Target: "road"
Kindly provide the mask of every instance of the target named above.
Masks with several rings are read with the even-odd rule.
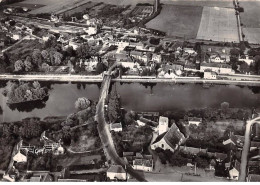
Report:
[[[145,182],[146,181],[142,175],[136,171],[128,164],[122,159],[119,157],[116,151],[113,141],[112,136],[109,129],[109,124],[106,122],[105,117],[105,101],[108,95],[109,88],[110,86],[111,78],[110,73],[111,75],[111,69],[110,71],[109,69],[108,74],[105,75],[103,80],[102,87],[98,104],[97,103],[96,116],[96,120],[98,123],[98,130],[101,141],[103,145],[105,154],[111,159],[113,163],[123,166],[126,170],[128,174],[135,178],[139,181]]]
[[[251,130],[253,125],[256,124],[260,124],[260,122],[257,120],[260,120],[260,117],[258,117],[252,120],[247,121],[246,129],[245,134],[245,142],[243,148],[241,159],[240,173],[239,180],[239,181],[244,182],[246,181],[247,173],[248,155],[250,150],[251,138]]]
[[[177,83],[175,84],[182,83],[201,84],[205,83],[223,85],[229,85],[260,86],[260,78],[255,80],[216,80],[197,78],[188,77],[170,78],[165,78],[145,77],[137,76],[139,77],[124,76],[126,77],[115,79],[111,79],[112,83],[113,82],[146,83]],[[78,75],[60,74],[52,74],[54,75],[48,74],[33,74],[19,75],[7,74],[3,74],[1,75],[0,76],[0,80],[8,80],[29,81],[49,81],[56,82],[54,81],[61,82],[83,82],[96,83],[100,83],[104,80],[103,79],[101,75],[91,76]]]

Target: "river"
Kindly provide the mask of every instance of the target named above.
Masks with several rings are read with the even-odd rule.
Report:
[[[249,87],[245,87],[217,85],[211,87],[208,89],[202,87],[204,86],[197,84],[184,84],[186,85],[166,84],[162,83],[145,86],[145,84],[131,83],[133,84],[124,84],[116,83],[116,88],[121,97],[122,105],[126,110],[143,111],[164,111],[178,109],[187,109],[211,107],[213,108],[220,107],[221,103],[225,101],[230,103],[230,107],[247,108],[260,108],[260,95],[259,88],[253,90]],[[31,107],[24,110],[10,109],[6,104],[6,98],[2,95],[3,87],[0,88],[0,105],[4,111],[0,116],[0,121],[10,122],[11,121],[18,121],[27,117],[38,117],[43,118],[49,116],[65,116],[76,111],[74,104],[78,97],[86,97],[93,101],[98,101],[100,88],[98,84],[73,84],[69,83],[65,84],[59,84],[48,84],[50,89],[49,92],[50,95],[47,101],[42,104],[36,104],[24,105],[24,107]]]

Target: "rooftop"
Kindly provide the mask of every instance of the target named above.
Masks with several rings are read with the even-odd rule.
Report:
[[[112,173],[126,173],[124,169],[121,165],[114,165],[110,166],[111,167],[107,170],[108,174],[109,172]]]

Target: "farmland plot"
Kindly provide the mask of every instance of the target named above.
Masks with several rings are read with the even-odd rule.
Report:
[[[163,7],[161,13],[155,18],[146,24],[147,28],[150,28],[166,32],[167,35],[172,36],[182,37],[189,38],[195,38],[197,34],[197,33],[200,23],[202,11],[203,8],[198,6],[183,6],[167,5],[163,5]]]
[[[238,33],[237,20],[235,14],[235,10],[230,8],[208,7],[204,7],[203,10],[201,21],[199,29],[197,36],[197,39],[208,40],[227,42],[239,42],[239,37]]]

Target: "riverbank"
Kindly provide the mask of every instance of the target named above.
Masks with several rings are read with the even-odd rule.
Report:
[[[254,86],[260,86],[260,80],[218,80],[204,79],[193,77],[167,78],[144,77],[135,78],[137,77],[126,76],[126,77],[114,79],[110,80],[113,82],[132,83],[164,83],[185,84],[208,84],[229,85]],[[96,83],[100,83],[103,81],[103,77],[101,75],[95,76],[70,75],[0,75],[0,80],[8,80],[29,81],[39,81],[60,82],[77,82]]]

